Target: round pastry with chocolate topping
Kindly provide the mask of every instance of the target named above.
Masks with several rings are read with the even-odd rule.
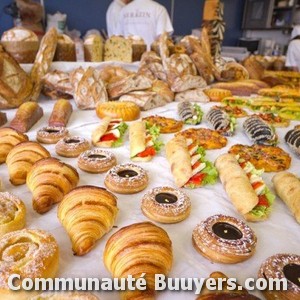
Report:
[[[256,236],[252,229],[242,221],[233,217],[218,214],[210,217],[198,225],[194,230],[192,236],[193,244],[196,250],[206,258],[214,262],[230,264],[241,262],[247,260],[254,254],[257,240]]]
[[[46,144],[55,144],[60,140],[63,138],[68,136],[69,134],[68,130],[64,127],[62,127],[46,126],[48,127],[44,127],[38,130],[36,138],[38,142]]]
[[[176,223],[182,221],[188,217],[190,213],[191,207],[191,203],[189,198],[186,194],[179,190],[171,187],[157,187],[147,192],[144,196],[142,200],[141,209],[144,215],[150,219],[162,223]]]
[[[263,293],[267,300],[275,299],[286,300],[296,300],[300,299],[300,256],[295,254],[277,254],[270,257],[262,264],[258,273],[258,278],[263,278],[268,280],[273,279],[280,279],[278,280],[287,279],[287,291],[279,290],[270,290],[268,287]]]
[[[77,136],[72,136],[70,137],[66,137],[62,139],[56,144],[55,149],[57,154],[64,157],[77,157],[83,152],[90,149],[91,147],[90,143],[85,139],[81,137]]]
[[[148,183],[148,176],[145,170],[139,166],[131,163],[124,164],[118,165],[109,170],[104,181],[105,185],[110,191],[115,192],[121,194],[132,194],[137,193],[143,190],[147,187]]]
[[[89,173],[102,173],[107,171],[116,165],[117,161],[115,155],[111,152],[103,150],[99,149],[88,150],[80,154],[79,158],[78,159],[78,166],[80,169]]]

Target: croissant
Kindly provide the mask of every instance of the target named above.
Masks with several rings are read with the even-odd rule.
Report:
[[[110,237],[106,244],[104,252],[104,262],[106,267],[111,273],[114,278],[125,278],[131,275],[137,279],[142,273],[146,273],[145,277],[147,284],[147,289],[144,291],[126,291],[122,292],[122,300],[137,299],[154,299],[155,295],[155,274],[168,274],[171,268],[173,259],[172,250],[172,243],[166,231],[150,222],[142,222],[123,227]]]
[[[53,204],[60,202],[65,194],[66,194],[72,189],[77,186],[79,180],[79,176],[75,168],[67,164],[62,162],[55,158],[47,158],[37,161],[32,167],[29,173],[28,173],[26,182],[29,189],[32,193],[33,197],[32,201],[34,210],[41,214],[46,212],[50,210]]]
[[[21,133],[14,129],[10,128],[0,128],[0,164],[4,163],[8,154],[13,147],[18,144],[25,141],[29,141],[27,135]]]
[[[58,208],[58,217],[64,227],[70,236],[72,243],[72,247],[74,254],[80,256],[84,255],[90,251],[98,240],[112,228],[118,211],[116,197],[111,193],[102,188],[94,186],[82,186],[74,189],[66,195],[64,197]]]
[[[21,290],[16,292],[9,289],[8,283],[8,279],[12,274],[16,274],[20,275],[21,279],[29,278],[33,280],[37,278],[55,278],[58,269],[59,261],[59,248],[57,243],[53,236],[46,231],[30,229],[24,229],[22,230],[14,231],[6,234],[0,238],[0,299],[5,300],[11,300],[15,299],[22,300],[27,300],[35,292]]]
[[[25,226],[26,207],[23,202],[19,198],[8,192],[0,192],[0,221],[1,219],[0,226],[0,237],[9,232],[21,229]]]
[[[29,171],[34,163],[41,159],[46,158],[51,156],[50,154],[43,146],[36,142],[32,142],[23,142],[15,146],[9,153],[6,159],[6,163],[8,168],[10,178],[10,182],[14,185],[20,185],[26,183],[26,178]]]

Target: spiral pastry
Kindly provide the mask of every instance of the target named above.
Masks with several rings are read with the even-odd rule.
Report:
[[[19,291],[14,292],[8,288],[8,278],[13,274],[19,274],[22,280],[26,278],[54,278],[57,273],[59,261],[59,248],[57,243],[53,236],[46,232],[41,230],[35,230],[25,229],[21,230],[15,231],[6,234],[0,238],[0,299],[28,299],[27,293]]]
[[[285,140],[288,145],[296,154],[300,156],[300,126],[298,125],[293,129],[287,132],[287,133],[285,136]]]
[[[266,145],[276,145],[277,141],[277,136],[272,127],[260,118],[256,116],[250,116],[244,121],[243,126],[244,129],[246,134],[250,140],[257,144]]]
[[[147,284],[147,289],[144,291],[126,291],[122,293],[122,299],[126,300],[133,299],[154,299],[155,291],[155,274],[168,274],[171,268],[173,259],[172,250],[172,243],[167,233],[161,228],[149,222],[142,222],[123,227],[110,237],[106,244],[104,252],[104,262],[107,268],[115,278],[125,278],[131,275],[135,278],[139,278],[142,273],[146,273],[145,277]]]
[[[300,256],[292,254],[278,254],[270,257],[262,264],[258,273],[258,278],[273,279],[287,279],[287,291],[279,290],[270,290],[268,287],[263,293],[267,300],[279,299],[282,300],[296,300],[300,299],[300,280],[299,282],[300,274]]]
[[[10,178],[10,182],[14,185],[21,185],[26,183],[26,179],[27,175],[31,168],[34,163],[44,158],[47,158],[51,156],[49,152],[42,146],[38,143],[34,142],[22,142],[14,147],[9,153],[6,159],[6,163],[8,168]]]
[[[8,192],[1,192],[0,195],[0,237],[9,232],[17,230],[24,228],[25,224],[26,212],[26,208],[23,202],[19,198]]]
[[[60,202],[65,194],[66,194],[72,189],[77,186],[79,180],[79,176],[75,168],[67,164],[62,162],[55,158],[47,158],[39,161],[35,163],[28,174],[26,182],[29,189],[32,193],[33,197],[32,201],[34,210],[41,214],[46,212],[50,210],[53,204]]]
[[[255,234],[250,227],[247,226],[244,222],[233,217],[221,215],[215,215],[210,217],[201,223],[194,229],[192,237],[194,247],[198,252],[211,261],[216,262],[229,264],[241,262],[247,260],[254,254],[257,240]]]
[[[233,134],[233,130],[231,130],[231,119],[229,115],[224,111],[215,107],[212,107],[208,112],[206,116],[207,121],[212,125],[213,129],[226,136],[230,136]]]
[[[94,186],[82,186],[74,189],[65,196],[59,206],[58,211],[58,217],[64,227],[68,233],[72,242],[73,254],[81,256],[89,252],[94,246],[97,240],[98,240],[112,228],[118,211],[116,197],[105,189]]]
[[[25,141],[28,141],[28,136],[22,133],[21,133],[14,129],[10,128],[0,128],[0,164],[4,163],[8,154],[13,147],[18,144]]]

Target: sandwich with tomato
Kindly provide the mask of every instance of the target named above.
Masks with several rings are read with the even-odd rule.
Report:
[[[166,144],[166,155],[168,160],[171,167],[171,171],[175,180],[175,182],[178,187],[193,188],[197,188],[208,184],[212,184],[216,183],[218,176],[217,170],[212,163],[205,159],[205,150],[197,145],[192,139],[187,139],[181,136],[176,136]]]
[[[129,129],[130,151],[130,157],[132,161],[136,161],[145,162],[150,161],[160,150],[163,145],[162,141],[159,139],[160,133],[159,127],[155,125],[151,125],[144,121],[138,121],[131,124]]]
[[[271,211],[271,207],[274,201],[275,197],[271,192],[263,180],[262,177],[264,170],[257,170],[251,163],[232,154],[223,154],[217,158],[215,165],[219,173],[220,179],[224,186],[226,193],[237,210],[247,221],[254,222],[263,221],[267,219]]]
[[[110,117],[106,117],[102,119],[101,123],[92,133],[92,142],[94,146],[99,147],[108,147],[106,148],[117,147],[123,145],[123,139],[126,131],[128,127],[128,125],[120,119],[113,119]]]

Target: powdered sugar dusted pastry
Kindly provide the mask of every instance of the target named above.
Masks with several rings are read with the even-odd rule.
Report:
[[[64,157],[77,157],[83,152],[90,149],[91,147],[90,143],[84,138],[77,136],[72,136],[70,137],[66,137],[62,139],[56,144],[55,149],[57,154]]]
[[[55,144],[60,140],[69,135],[69,131],[64,127],[46,126],[48,127],[44,127],[38,130],[36,138],[38,142],[46,144]]]
[[[110,191],[122,194],[132,194],[137,193],[143,190],[147,187],[148,183],[148,176],[145,170],[139,166],[129,163],[118,165],[109,170],[104,181],[105,185]]]
[[[257,240],[256,236],[252,229],[245,224],[244,222],[233,217],[222,215],[214,215],[202,222],[194,229],[192,237],[194,248],[202,255],[206,258],[214,262],[230,264],[241,262],[247,260],[254,254]]]
[[[188,217],[190,213],[191,207],[191,203],[189,198],[186,194],[179,190],[171,187],[157,187],[147,192],[144,196],[142,202],[141,209],[144,215],[153,220],[158,222],[165,223],[176,223],[182,221]]]
[[[80,169],[89,173],[102,173],[107,171],[116,165],[117,161],[115,155],[111,152],[99,149],[94,149],[92,150],[88,150],[82,153],[81,154],[78,159],[78,166]]]

